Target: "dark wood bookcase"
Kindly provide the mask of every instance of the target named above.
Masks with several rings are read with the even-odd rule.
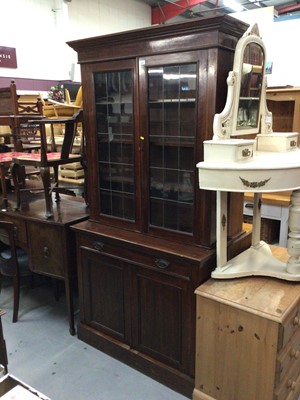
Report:
[[[215,268],[215,193],[199,190],[196,163],[203,159],[203,140],[212,138],[213,116],[224,108],[227,93],[226,78],[232,67],[236,43],[249,26],[227,15],[210,18],[203,18],[170,25],[164,25],[74,41],[68,43],[77,53],[81,65],[86,143],[88,196],[90,205],[90,219],[74,227],[77,239],[80,309],[78,338],[112,355],[182,393],[191,396],[194,383],[195,337],[195,288],[209,278],[211,270]],[[242,197],[238,194],[231,197],[229,213],[229,252],[238,253],[247,242],[242,230]]]

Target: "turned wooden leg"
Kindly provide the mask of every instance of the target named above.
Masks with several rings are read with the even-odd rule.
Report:
[[[252,239],[252,246],[258,246],[260,245],[261,235],[261,193],[255,193],[254,196],[253,220]]]

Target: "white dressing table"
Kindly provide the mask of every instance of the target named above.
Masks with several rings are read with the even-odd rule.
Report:
[[[201,182],[201,188],[217,191],[217,268],[211,275],[215,278],[230,278],[254,275],[271,276],[293,281],[300,280],[300,173],[300,150],[294,150],[288,153],[273,153],[257,152],[254,159],[243,163],[220,163],[204,162],[198,165]],[[265,192],[277,192],[293,190],[291,198],[292,203],[289,212],[289,229],[288,252],[290,257],[287,263],[280,261],[272,255],[269,245],[260,240],[261,218],[260,210],[261,206],[261,194]],[[254,192],[252,244],[249,249],[227,262],[227,192],[246,192]]]
[[[215,114],[214,125],[214,135],[212,140],[204,142],[204,161],[197,164],[199,175],[199,184],[201,189],[214,190],[217,194],[217,267],[212,274],[212,278],[225,279],[256,275],[270,276],[291,281],[300,281],[300,150],[298,146],[298,133],[273,133],[272,128],[272,116],[266,106],[266,94],[265,67],[266,51],[256,24],[238,43],[236,49],[233,69],[230,73],[227,80],[228,88],[228,95],[225,107],[221,114]],[[289,211],[289,237],[287,246],[289,257],[288,263],[282,262],[272,255],[269,245],[261,240],[260,236],[261,222],[261,193],[293,191]],[[254,192],[253,226],[251,247],[231,260],[227,260],[227,192]],[[241,139],[241,135],[252,135],[256,135],[255,139]]]

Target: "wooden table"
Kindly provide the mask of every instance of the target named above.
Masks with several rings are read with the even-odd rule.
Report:
[[[73,290],[77,276],[76,259],[76,251],[75,234],[71,231],[70,226],[77,223],[88,219],[87,208],[83,200],[62,195],[61,201],[53,206],[53,218],[45,220],[44,199],[35,194],[36,200],[32,198],[28,201],[22,201],[22,208],[18,211],[13,211],[13,206],[8,210],[0,210],[0,218],[3,220],[11,221],[17,226],[17,238],[19,246],[28,252],[29,260],[29,266],[32,272],[63,280],[65,284],[69,321],[69,327],[71,335],[75,334],[74,319]]]
[[[283,247],[287,247],[288,227],[289,207],[291,203],[291,197],[292,191],[286,191],[288,192],[267,193],[263,193],[261,197],[261,217],[268,219],[276,220],[280,221],[279,240],[279,246]],[[246,192],[244,195],[244,209],[243,211],[244,215],[253,216],[254,193],[250,193]]]

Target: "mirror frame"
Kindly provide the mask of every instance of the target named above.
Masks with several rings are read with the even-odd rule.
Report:
[[[262,133],[272,133],[272,113],[268,110],[266,100],[266,88],[267,84],[265,74],[266,47],[259,35],[259,30],[257,24],[254,24],[252,28],[247,30],[247,31],[238,42],[235,50],[233,70],[228,73],[227,84],[228,88],[226,104],[223,110],[220,114],[215,114],[213,125],[214,140],[230,139],[231,136],[239,136]],[[237,122],[242,76],[244,53],[246,46],[251,43],[256,43],[262,48],[263,54],[262,84],[260,98],[258,114],[258,126],[256,127],[243,128],[242,130],[237,129]]]

